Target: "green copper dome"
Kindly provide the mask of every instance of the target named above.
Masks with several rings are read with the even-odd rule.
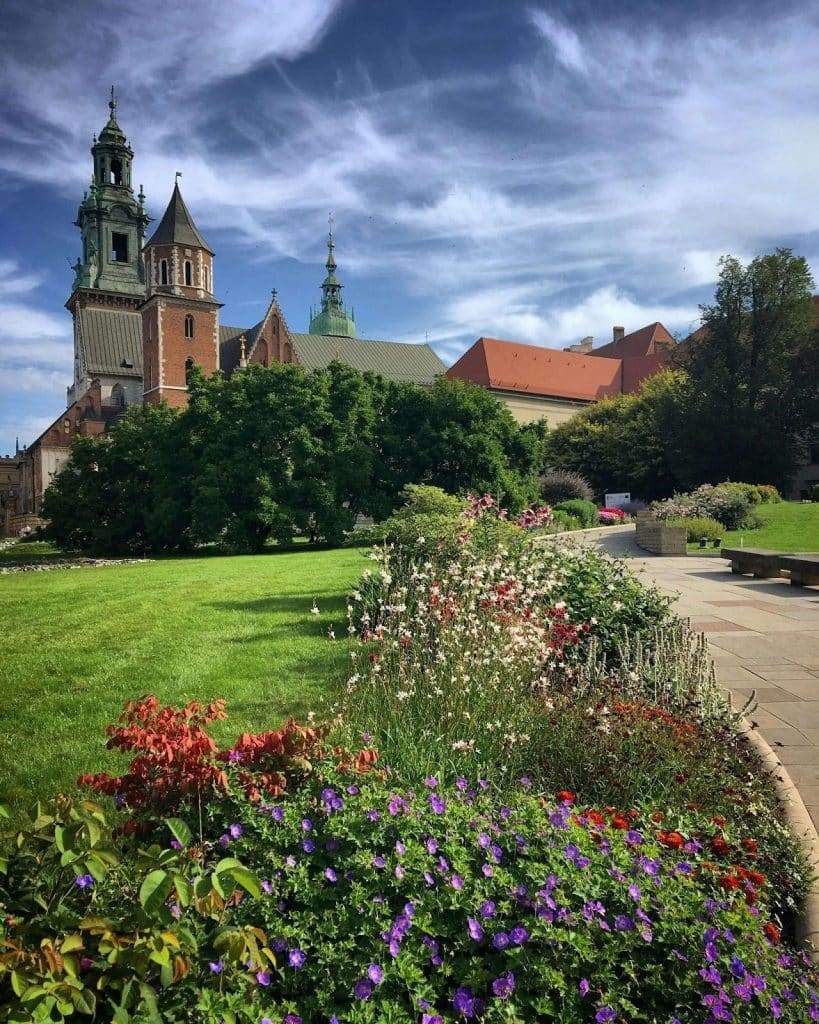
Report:
[[[326,264],[327,274],[321,286],[323,295],[320,310],[314,313],[311,309],[311,319],[309,327],[309,334],[356,338],[356,329],[353,313],[343,306],[341,298],[342,287],[335,273],[337,267],[334,257],[335,242],[330,231],[328,239],[328,256]]]

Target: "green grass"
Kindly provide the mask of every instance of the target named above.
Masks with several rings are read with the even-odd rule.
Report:
[[[764,548],[785,552],[798,551],[802,552],[819,551],[819,503],[784,502],[755,506],[766,526],[755,530],[726,531],[722,539],[722,544],[727,547],[744,547]],[[710,547],[704,551],[700,549],[698,543],[688,544],[688,553],[719,555],[719,549],[714,550]]]
[[[0,796],[19,808],[35,798],[70,789],[79,773],[104,769],[117,772],[122,762],[105,749],[104,727],[117,718],[125,701],[149,692],[171,704],[226,698],[230,719],[213,727],[216,739],[227,744],[241,732],[273,727],[288,716],[303,717],[344,673],[346,660],[346,595],[366,565],[359,549],[252,556],[162,560],[141,565],[59,570],[0,576],[0,695]],[[340,641],[332,644],[326,634],[332,624]],[[314,598],[321,614],[310,614]]]
[[[57,547],[48,541],[19,541],[7,547],[0,548],[0,566],[11,563],[50,561],[58,558],[65,557]]]

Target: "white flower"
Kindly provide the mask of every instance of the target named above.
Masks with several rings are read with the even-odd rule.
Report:
[[[319,609],[314,599],[310,610],[311,614],[317,615],[321,614],[320,613]]]

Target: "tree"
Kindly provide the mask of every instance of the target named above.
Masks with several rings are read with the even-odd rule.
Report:
[[[666,371],[644,381],[638,393],[607,398],[583,410],[551,431],[546,439],[546,467],[578,472],[588,479],[595,491],[601,496],[606,492],[628,490],[635,496],[648,500],[668,495],[681,482],[678,471],[680,436],[679,425],[685,399],[685,375],[680,372]]]
[[[814,284],[806,260],[781,247],[774,253],[755,258],[746,268],[735,257],[725,256],[720,262],[720,273],[713,304],[701,307],[703,327],[687,347],[688,395],[686,420],[689,432],[684,461],[688,485],[731,479],[772,483],[784,488],[803,457],[806,432],[819,417],[819,341],[813,297]]]

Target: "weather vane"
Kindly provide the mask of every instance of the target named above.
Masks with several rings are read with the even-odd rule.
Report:
[[[178,179],[182,176],[182,172],[176,171],[175,174],[175,185],[178,184]]]

